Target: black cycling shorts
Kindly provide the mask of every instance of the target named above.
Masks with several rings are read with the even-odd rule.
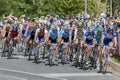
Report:
[[[62,37],[62,38],[64,41],[64,42],[68,43],[69,41],[69,37],[67,38]]]
[[[51,40],[51,43],[57,43],[57,39],[54,39],[54,40],[49,37],[49,40]]]
[[[8,32],[6,32],[5,35],[6,38],[8,36]]]

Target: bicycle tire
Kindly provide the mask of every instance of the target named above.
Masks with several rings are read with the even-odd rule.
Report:
[[[29,56],[28,60],[31,60],[32,53],[33,47],[33,45],[31,45],[29,49]]]

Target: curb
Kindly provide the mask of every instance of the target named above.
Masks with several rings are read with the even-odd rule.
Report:
[[[120,64],[118,64],[112,60],[110,58],[109,62],[111,69],[111,70],[115,76],[116,76],[120,78]]]

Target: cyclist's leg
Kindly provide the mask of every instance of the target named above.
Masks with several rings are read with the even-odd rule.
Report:
[[[56,54],[56,46],[57,40],[55,39],[56,40],[51,40],[52,48],[53,52],[52,50],[53,61],[51,62],[55,62]]]
[[[87,55],[86,57],[89,61],[89,57],[92,50],[92,48],[93,47],[89,46],[87,48]]]

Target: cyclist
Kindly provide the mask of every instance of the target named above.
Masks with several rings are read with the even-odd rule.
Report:
[[[2,47],[3,49],[5,45],[4,44],[7,40],[7,39],[9,32],[10,28],[10,24],[8,23],[7,22],[4,26],[1,34],[2,38]]]
[[[50,39],[48,39],[51,44],[52,44],[53,50],[52,54],[53,56],[53,60],[52,58],[53,62],[52,60],[53,64],[55,62],[56,54],[56,44],[58,41],[59,32],[57,26],[53,25],[52,25],[50,30],[48,32],[48,38]]]
[[[93,46],[94,47],[96,43],[96,34],[94,33],[92,28],[91,28],[85,33],[83,43],[84,43],[84,47],[87,47],[86,50],[87,55],[86,56],[87,60],[86,58],[86,64],[89,64],[89,60],[90,54],[92,50]]]
[[[40,46],[40,52],[42,49],[42,43],[45,39],[45,29],[42,23],[40,24],[39,25],[37,30],[36,28],[35,39],[36,44],[39,44]]]
[[[77,28],[77,31],[74,32],[76,32],[75,35],[75,44],[79,44],[77,45],[81,47],[81,49],[79,50],[81,54],[82,52],[83,40],[84,34],[83,30],[83,26],[80,22]],[[81,55],[78,57],[81,58]]]
[[[17,34],[18,36],[17,27],[15,25],[11,25],[11,28],[9,32],[8,37],[10,37],[10,44],[15,47],[12,47],[15,49],[16,44],[17,40]]]
[[[117,45],[117,36],[116,36],[116,32],[114,31],[113,28],[109,28],[103,32],[103,34],[102,34],[102,40],[101,40],[101,43],[103,45],[103,47],[106,46],[107,48],[105,52],[104,48],[102,49],[102,53],[99,53],[100,56],[101,54],[108,54],[109,52],[108,51],[109,49],[115,49]],[[98,61],[101,62],[101,59],[102,57],[99,56],[99,60]],[[99,69],[100,66],[100,64],[98,64],[97,69]],[[110,48],[108,49],[108,48]]]
[[[61,34],[62,38],[62,42],[69,43],[71,43],[72,32],[70,31],[69,26],[70,25],[65,25],[62,31],[62,36]],[[65,50],[67,58],[69,59],[69,45],[68,44],[64,45],[66,46],[66,52]]]

